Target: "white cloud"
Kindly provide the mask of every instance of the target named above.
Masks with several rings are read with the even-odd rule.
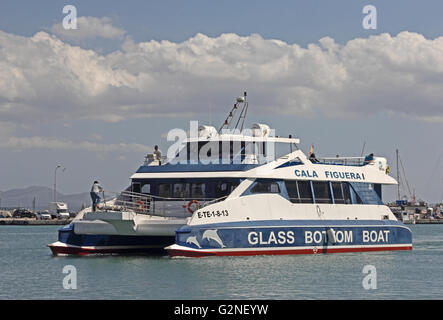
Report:
[[[1,147],[17,149],[34,149],[32,148],[41,149],[64,150],[78,150],[98,152],[148,152],[153,151],[151,147],[140,144],[133,143],[131,144],[126,143],[108,144],[103,144],[87,141],[76,142],[68,140],[49,137],[44,137],[34,136],[32,137],[10,137],[7,142],[0,141],[0,145]]]
[[[385,34],[352,40],[341,46],[330,38],[324,38],[304,48],[278,40],[265,39],[255,34],[244,37],[233,34],[224,34],[214,38],[199,34],[183,42],[155,41],[135,43],[127,37],[121,50],[105,55],[68,44],[55,36],[40,32],[31,37],[22,37],[0,31],[0,118],[5,121],[18,122],[83,119],[94,119],[112,122],[143,117],[189,115],[208,112],[209,104],[227,111],[233,97],[247,89],[251,107],[258,111],[286,114],[309,115],[321,114],[332,117],[363,117],[381,112],[389,114],[402,115],[428,121],[443,121],[443,37],[428,39],[417,33],[403,32],[395,36]]]
[[[120,28],[113,26],[110,18],[106,17],[100,18],[87,16],[77,17],[77,29],[65,29],[61,23],[55,24],[51,27],[51,32],[59,36],[60,38],[76,42],[87,39],[101,38],[110,39],[122,39],[126,33],[126,31]]]
[[[145,153],[153,151],[152,147],[136,143],[111,143],[109,144],[90,141],[73,141],[68,139],[51,137],[32,136],[28,137],[16,137],[16,129],[12,124],[8,123],[0,122],[0,148],[16,150],[42,149],[55,150],[65,150],[90,151],[98,153],[118,152],[119,153],[143,152]]]
[[[101,144],[88,141],[74,142],[74,141],[59,139],[51,137],[44,137],[35,136],[31,137],[9,137],[7,141],[3,140],[0,140],[0,147],[5,148],[9,148],[17,150],[40,149],[63,150],[77,150],[99,152],[152,152],[152,148],[141,144],[133,143]]]

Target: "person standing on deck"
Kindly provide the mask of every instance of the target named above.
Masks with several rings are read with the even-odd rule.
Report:
[[[161,151],[159,150],[158,145],[155,145],[153,154],[154,156],[154,160],[156,160],[160,163],[158,164],[161,165],[162,155]]]
[[[100,192],[103,192],[104,190],[102,186],[100,185],[98,181],[94,181],[94,182],[91,189],[90,194],[92,201],[92,209],[94,213],[96,210],[96,208],[101,199],[100,194]]]
[[[364,160],[364,164],[368,164],[374,162],[374,154],[372,153],[368,155],[367,155]]]

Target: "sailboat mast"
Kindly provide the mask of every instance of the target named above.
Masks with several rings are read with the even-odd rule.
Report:
[[[400,200],[400,187],[399,166],[399,152],[397,148],[396,150],[396,160],[397,176],[397,183],[398,181],[397,190],[397,200]]]

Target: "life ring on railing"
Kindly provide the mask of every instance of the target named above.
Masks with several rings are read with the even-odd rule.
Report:
[[[145,206],[143,201],[141,200],[137,200],[136,203],[136,210],[139,211],[143,212],[145,210]]]
[[[187,208],[187,209],[190,214],[194,214],[192,213],[196,210],[192,210],[191,207],[194,204],[196,204],[198,210],[199,204],[200,203],[196,200],[192,200],[188,203]]]

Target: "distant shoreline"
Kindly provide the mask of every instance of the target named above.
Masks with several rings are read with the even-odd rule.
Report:
[[[415,220],[415,223],[418,224],[443,224],[443,219],[419,219]]]
[[[73,219],[66,219],[40,220],[29,218],[0,218],[0,226],[5,225],[31,225],[35,226],[42,225],[65,225],[71,223]],[[443,224],[443,219],[417,219],[414,224]]]
[[[40,225],[65,225],[70,223],[73,219],[59,220],[56,219],[52,220],[40,220],[29,218],[1,218],[0,221],[0,226],[5,225],[35,225],[33,226]]]

